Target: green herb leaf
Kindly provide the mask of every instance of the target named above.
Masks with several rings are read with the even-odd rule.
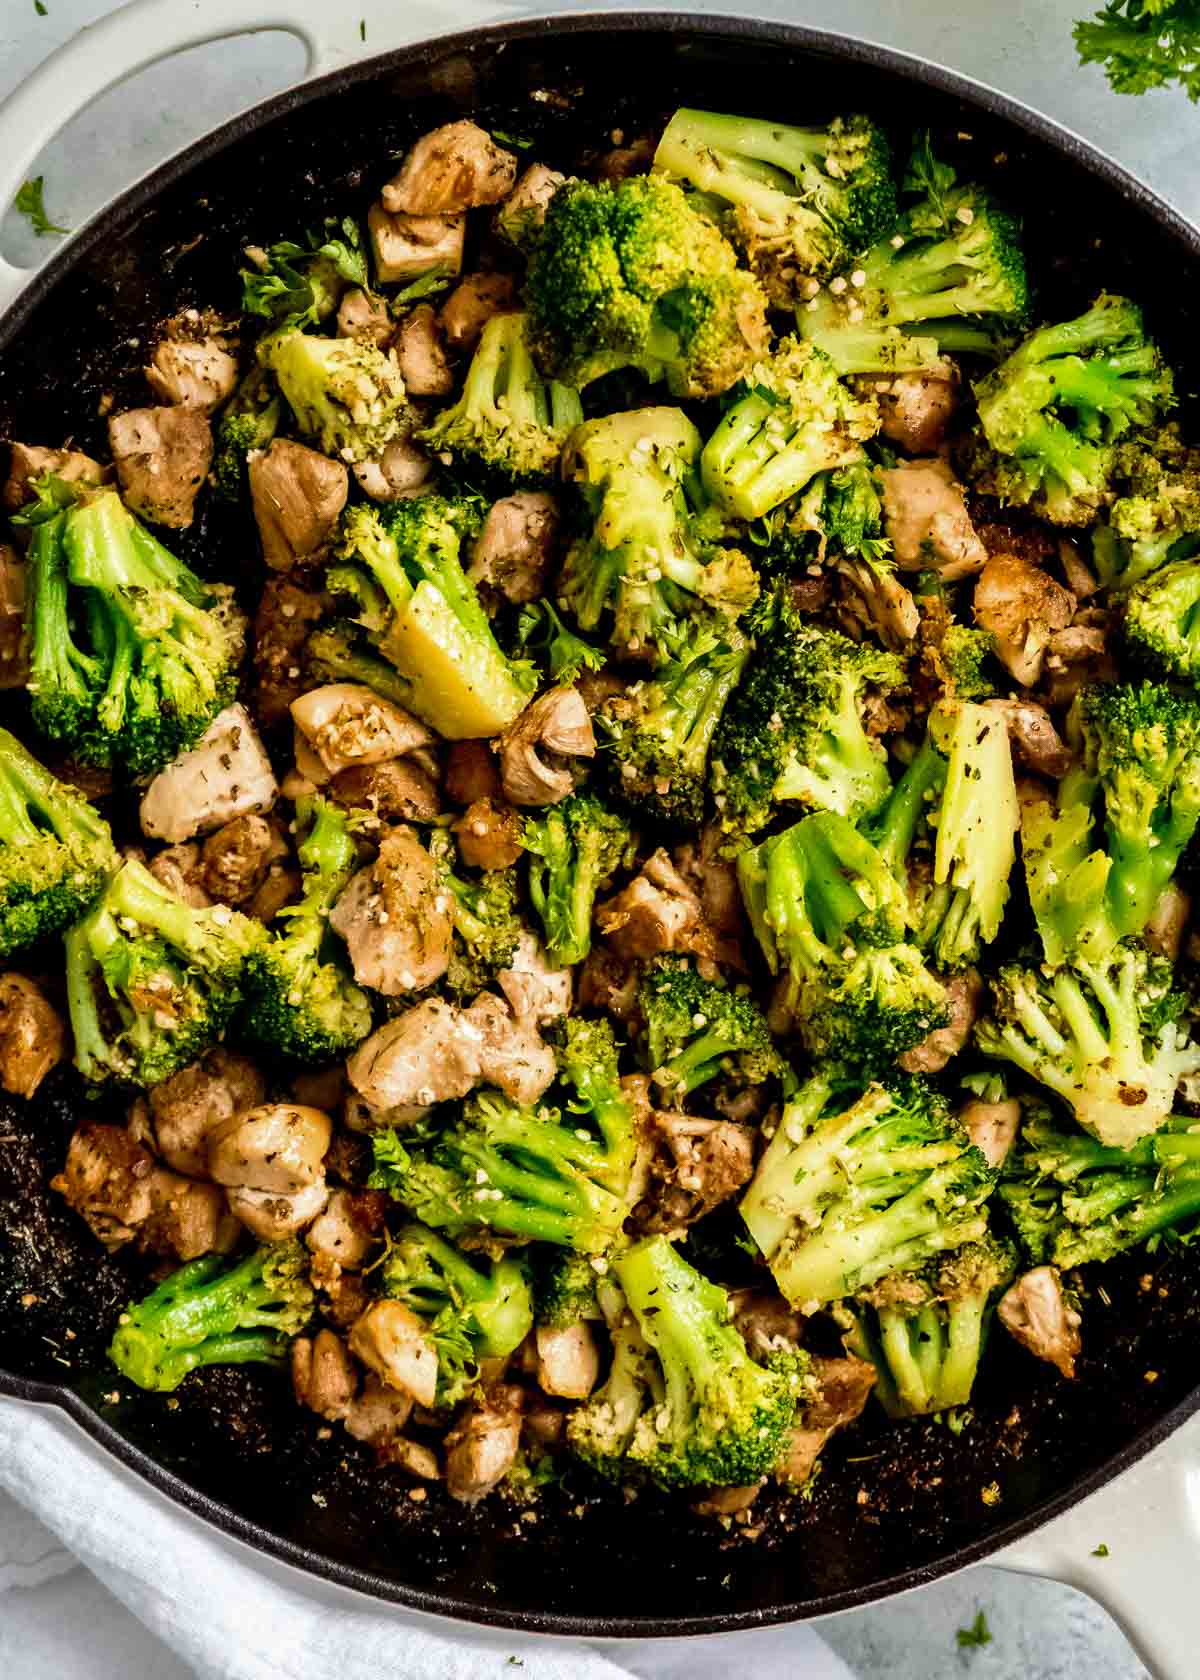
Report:
[[[69,228],[52,223],[49,219],[45,209],[43,196],[44,178],[40,176],[24,182],[15,197],[14,206],[19,213],[27,217],[34,232],[38,237],[50,234],[60,235],[69,232]]]
[[[1107,1544],[1102,1543],[1092,1550],[1091,1556],[1102,1558],[1107,1558],[1110,1554]]]
[[[1074,38],[1081,63],[1101,65],[1113,90],[1123,94],[1138,94],[1172,85],[1179,85],[1192,101],[1200,102],[1200,0],[1112,0],[1092,18],[1075,25]]]
[[[958,1648],[965,1649],[985,1646],[992,1642],[992,1635],[988,1627],[984,1612],[980,1610],[970,1627],[957,1630],[956,1639]]]

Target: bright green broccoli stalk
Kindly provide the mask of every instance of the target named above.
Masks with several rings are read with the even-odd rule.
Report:
[[[147,1297],[125,1309],[109,1349],[109,1358],[124,1378],[146,1391],[174,1392],[190,1372],[206,1366],[251,1363],[284,1364],[291,1340],[304,1328],[313,1310],[313,1294],[307,1276],[307,1255],[299,1242],[261,1246],[237,1262],[215,1253],[187,1263],[157,1286]]]
[[[761,279],[773,303],[785,308],[802,294],[803,278],[831,276],[857,252],[871,245],[894,219],[896,204],[887,140],[871,118],[860,115],[835,118],[825,129],[806,129],[771,121],[688,109],[676,110],[658,145],[653,170],[687,183],[725,211],[723,221]]]
[[[0,728],[0,960],[78,920],[100,892],[118,860],[109,827],[82,794],[53,777],[8,731]]]
[[[733,626],[716,620],[694,623],[680,643],[676,656],[658,668],[653,676],[630,686],[607,703],[597,719],[606,741],[612,796],[637,816],[679,825],[698,825],[703,817],[710,744],[724,709],[740,679],[750,653],[750,642]]]
[[[360,339],[317,336],[289,327],[264,336],[257,348],[259,363],[273,374],[292,413],[298,430],[328,456],[354,463],[378,459],[389,444],[411,432],[415,417],[406,400],[404,382],[394,355]]]
[[[328,915],[357,866],[357,850],[343,809],[323,799],[315,799],[309,809],[298,808],[298,819],[309,826],[297,849],[303,873],[303,893],[298,903],[281,908],[276,917],[277,927],[254,955],[241,1020],[243,1030],[253,1041],[288,1058],[311,1064],[331,1062],[343,1057],[372,1030],[371,1002],[336,955],[337,941],[328,929]]]
[[[544,928],[546,951],[554,963],[565,966],[581,962],[590,950],[592,917],[597,895],[633,856],[632,833],[626,818],[610,809],[591,793],[578,793],[545,810],[541,816],[527,818],[522,831],[522,842],[529,856],[529,888],[531,900]]]
[[[1016,1253],[1010,1244],[990,1236],[966,1244],[917,1272],[901,1272],[885,1277],[848,1308],[850,1328],[845,1340],[847,1351],[871,1362],[877,1370],[875,1393],[890,1416],[899,1418],[935,1414],[966,1405],[970,1400],[995,1300],[1016,1274]]]
[[[414,1221],[401,1227],[391,1239],[377,1275],[377,1285],[384,1296],[399,1300],[426,1322],[438,1357],[436,1403],[443,1407],[456,1406],[479,1380],[479,1361],[486,1358],[505,1359],[523,1341],[533,1324],[532,1295],[527,1264],[516,1256],[490,1260],[479,1254],[467,1254],[423,1224]]]
[[[1140,310],[1126,299],[1104,294],[1078,319],[1038,329],[975,387],[983,448],[967,452],[967,473],[976,491],[997,496],[1005,505],[1026,505],[1058,525],[1090,525],[1111,496],[1115,467],[1113,445],[1132,429],[1153,425],[1173,403],[1173,376],[1144,332]]]
[[[679,409],[652,408],[605,416],[582,425],[573,435],[564,470],[580,487],[591,521],[590,530],[572,544],[555,589],[558,599],[585,632],[594,630],[611,613],[610,641],[621,652],[664,659],[677,655],[692,618],[714,611],[733,620],[753,603],[759,589],[754,570],[741,551],[715,546],[704,506],[698,504],[695,470],[700,454],[700,436]]]
[[[210,477],[217,494],[223,501],[238,502],[246,487],[247,458],[251,452],[266,449],[276,435],[280,420],[281,404],[272,382],[263,368],[255,366],[242,381],[213,424],[214,451]]]
[[[1075,23],[1074,38],[1081,63],[1101,65],[1114,92],[1135,95],[1177,84],[1193,102],[1200,100],[1200,20],[1194,0],[1110,0],[1091,19]]]
[[[1178,423],[1170,423],[1122,441],[1113,450],[1112,485],[1117,494],[1102,523],[1092,533],[1092,563],[1100,583],[1113,589],[1128,589],[1172,561],[1188,558],[1200,550],[1200,448],[1183,442]]]
[[[30,689],[34,722],[41,731],[87,763],[119,763],[136,775],[151,775],[195,743],[234,695],[242,647],[240,620],[229,610],[229,590],[212,591],[129,513],[114,490],[88,492],[65,511],[34,526],[30,555],[29,610],[32,633]]]
[[[1103,1144],[1125,1149],[1158,1130],[1173,1110],[1179,1079],[1200,1070],[1200,1047],[1192,1045],[1178,1018],[1187,1001],[1184,994],[1173,991],[1171,965],[1134,945],[1121,945],[1103,959],[1060,968],[1052,975],[1010,964],[993,981],[993,1012],[976,1026],[976,1044],[983,1054],[1014,1065],[1068,1103],[1080,1125]]]
[[[429,849],[440,869],[442,880],[449,894],[449,909],[453,930],[450,962],[445,979],[447,989],[463,999],[472,999],[493,982],[497,973],[510,966],[525,928],[518,909],[518,886],[516,868],[487,871],[473,879],[462,875],[454,867],[457,860],[455,842],[445,830],[433,830],[429,838]]]
[[[703,398],[723,393],[764,350],[769,340],[763,293],[753,278],[738,267],[734,250],[711,223],[693,209],[679,187],[660,178],[638,177],[613,185],[569,181],[556,192],[547,209],[543,230],[530,257],[525,295],[529,341],[536,362],[546,376],[578,391],[600,376],[624,368],[636,369],[652,380],[665,379],[673,396]]]
[[[1200,687],[1200,560],[1179,560],[1152,574],[1130,591],[1125,607],[1124,632],[1126,646],[1136,661],[1165,679]]]
[[[733,401],[703,449],[700,464],[703,483],[710,496],[731,514],[752,521],[804,491],[816,475],[862,459],[862,444],[878,432],[880,419],[877,401],[872,395],[857,396],[839,380],[832,364],[822,352],[791,337],[781,341],[772,358],[754,363],[735,388]]]
[[[663,957],[641,974],[637,1000],[645,1023],[645,1063],[666,1100],[677,1103],[713,1079],[725,1073],[737,1085],[757,1085],[786,1071],[763,1016],[749,994],[701,977],[690,959]]]
[[[544,598],[521,607],[517,623],[517,644],[523,653],[534,658],[545,671],[553,685],[574,685],[584,671],[601,671],[607,659],[606,651],[576,635],[566,625],[551,600]]]
[[[369,276],[359,225],[350,217],[336,220],[330,216],[319,230],[309,230],[302,242],[280,241],[267,248],[262,265],[241,269],[242,313],[265,318],[275,327],[298,329],[318,325],[335,313],[341,293],[348,284],[367,289]]]
[[[829,1073],[817,1073],[787,1106],[741,1204],[741,1214],[787,1301],[806,1312],[869,1288],[890,1272],[915,1270],[932,1257],[983,1238],[987,1222],[985,1204],[996,1178],[982,1154],[970,1142],[939,1092],[918,1077],[904,1078],[886,1086],[874,1083],[859,1095],[836,1087]]]
[[[262,925],[222,904],[199,910],[163,888],[139,861],[127,860],[109,882],[97,903],[66,935],[67,989],[77,1068],[88,1082],[153,1086],[196,1059],[222,1034],[246,992],[250,964],[266,939]]]
[[[726,831],[751,835],[768,824],[779,804],[790,802],[833,811],[854,819],[879,809],[892,788],[884,752],[867,734],[863,724],[863,704],[871,684],[888,693],[904,685],[904,665],[897,656],[815,626],[784,605],[777,626],[761,643],[715,732],[710,757],[712,791]]]
[[[481,467],[517,484],[546,484],[556,475],[562,448],[570,432],[584,420],[578,392],[553,380],[544,382],[534,365],[527,345],[524,314],[507,313],[493,316],[484,327],[457,402],[442,411],[416,435],[435,456],[449,455],[463,472]]]
[[[798,1349],[774,1353],[766,1366],[755,1364],[732,1321],[728,1294],[691,1267],[664,1236],[653,1236],[634,1244],[613,1261],[613,1271],[627,1303],[628,1317],[613,1330],[614,1358],[608,1381],[569,1417],[567,1433],[569,1449],[601,1475],[624,1482],[639,1476],[665,1488],[743,1485],[768,1474],[780,1457],[797,1410],[811,1388],[808,1356]]]

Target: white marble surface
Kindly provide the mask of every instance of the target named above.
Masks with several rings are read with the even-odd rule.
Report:
[[[763,0],[755,4],[703,4],[697,10],[747,10],[845,30],[939,60],[1037,105],[1117,156],[1189,215],[1200,220],[1200,112],[1175,95],[1158,94],[1136,102],[1111,96],[1098,73],[1076,68],[1069,38],[1069,20],[1087,10],[1087,0],[1010,0],[1001,8],[982,0]],[[1067,1589],[979,1569],[902,1600],[827,1622],[822,1630],[863,1680],[1109,1680],[1143,1680],[1145,1672],[1102,1612]],[[54,218],[75,225],[117,189],[225,115],[293,80],[304,60],[296,41],[273,34],[191,52],[141,75],[73,120],[36,167],[46,175],[46,202]],[[17,1507],[0,1499],[0,1674],[15,1680],[187,1680],[188,1671]],[[48,15],[40,17],[32,0],[0,0],[0,95],[17,85],[38,61],[81,26],[113,9],[112,0],[46,0]],[[5,255],[29,263],[41,253],[24,228],[9,219],[2,233]],[[983,1608],[994,1636],[991,1645],[960,1652],[954,1635]],[[453,26],[453,0],[446,0],[446,27]],[[267,8],[246,0],[246,17]]]

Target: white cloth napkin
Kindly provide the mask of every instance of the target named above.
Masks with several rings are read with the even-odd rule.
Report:
[[[307,1585],[300,1574],[255,1562],[252,1556],[110,1463],[72,1425],[39,1408],[3,1400],[0,1404],[0,1488],[35,1515],[6,1521],[0,1551],[0,1594],[37,1585],[78,1561],[203,1680],[512,1680],[630,1680],[722,1680],[739,1671],[766,1680],[852,1680],[848,1670],[811,1628],[793,1627],[691,1640],[618,1642],[601,1645],[458,1627],[437,1618],[406,1613]],[[26,1667],[6,1666],[14,1680],[28,1680]]]

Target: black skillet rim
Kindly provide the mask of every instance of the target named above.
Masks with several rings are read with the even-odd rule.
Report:
[[[603,30],[627,33],[682,33],[756,41],[818,53],[880,69],[950,95],[1010,124],[1069,159],[1148,214],[1199,263],[1200,230],[1090,142],[988,85],[895,49],[828,31],[752,17],[665,11],[613,12],[601,10],[512,20],[433,38],[359,60],[263,101],[206,134],[117,196],[34,275],[0,320],[0,352],[10,344],[39,303],[125,217],[145,207],[167,186],[248,133],[318,97],[345,91],[364,79],[454,52],[557,34],[570,36]],[[366,1570],[335,1562],[319,1552],[270,1532],[203,1493],[135,1447],[74,1392],[49,1383],[16,1377],[0,1370],[0,1397],[59,1407],[102,1449],[176,1504],[230,1537],[322,1581],[440,1618],[523,1632],[598,1639],[664,1637],[745,1630],[824,1616],[866,1605],[934,1581],[987,1558],[1052,1520],[1134,1465],[1200,1410],[1200,1386],[1091,1473],[1020,1517],[935,1562],[896,1573],[874,1583],[799,1603],[784,1602],[768,1610],[715,1613],[662,1619],[606,1617],[480,1607],[443,1592],[403,1586]]]

